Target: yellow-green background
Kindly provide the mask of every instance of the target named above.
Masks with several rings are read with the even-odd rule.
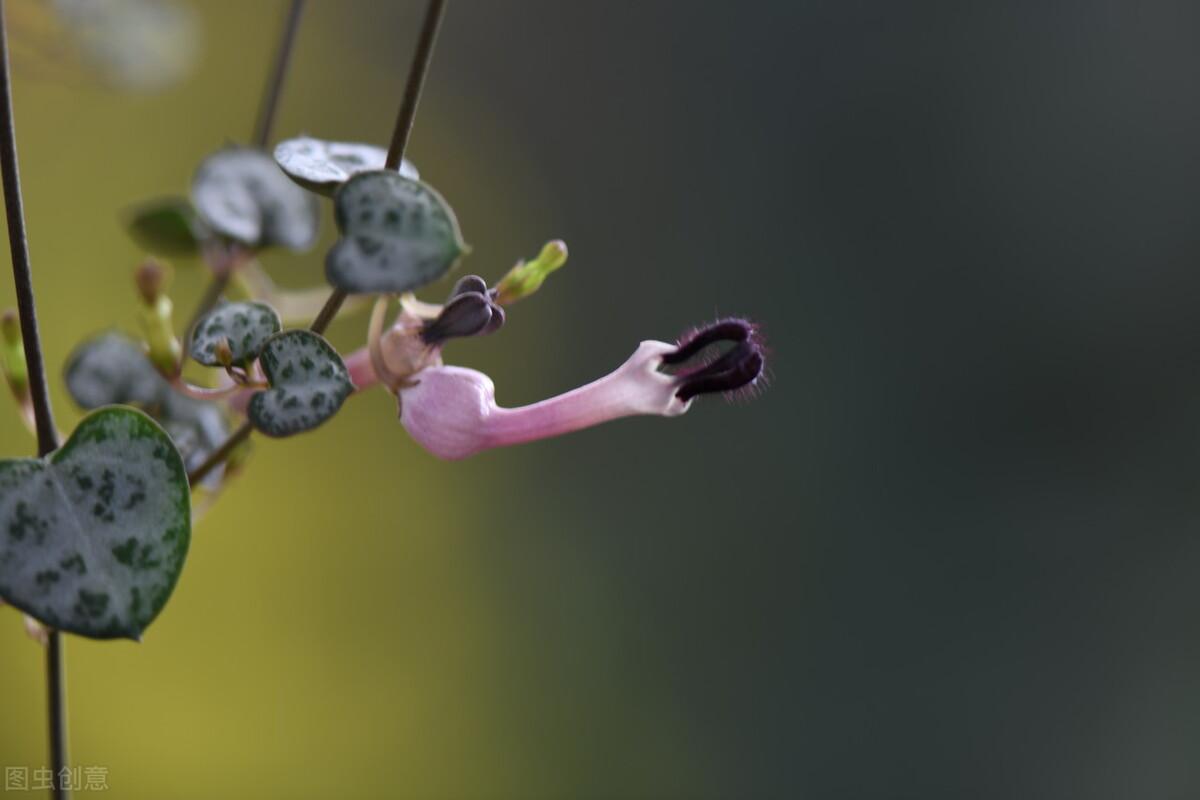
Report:
[[[784,723],[790,644],[788,517],[764,518],[755,507],[785,514],[786,450],[788,375],[778,392],[744,408],[709,400],[680,420],[642,419],[455,464],[437,462],[406,439],[391,399],[379,390],[355,399],[319,432],[285,441],[259,441],[251,466],[197,528],[177,593],[141,645],[68,640],[70,731],[75,764],[105,766],[114,797],[684,797],[784,787],[790,748]],[[749,176],[738,163],[779,158],[754,140],[780,133],[767,123],[724,117],[729,133],[752,126],[742,139],[714,135],[713,120],[733,113],[732,85],[702,90],[727,65],[766,57],[714,30],[696,38],[689,68],[672,62],[669,39],[681,35],[671,7],[512,3],[452,2],[409,152],[424,174],[454,204],[474,252],[464,268],[492,279],[552,237],[569,241],[572,262],[533,299],[514,307],[501,336],[452,345],[447,358],[488,370],[505,405],[529,402],[572,387],[616,367],[642,338],[668,338],[719,313],[750,313],[785,331],[789,272],[760,264],[773,236],[764,172]],[[76,341],[111,325],[133,331],[135,307],[130,271],[141,255],[120,229],[121,213],[142,199],[184,192],[196,162],[217,147],[249,136],[279,18],[280,2],[198,2],[204,39],[197,70],[163,94],[113,92],[87,76],[19,59],[15,94],[22,173],[41,324],[60,426],[68,429],[80,415],[62,389],[60,366]],[[304,21],[275,132],[384,143],[391,130],[421,4],[314,0]],[[40,649],[23,637],[17,612],[0,610],[0,764],[40,766],[45,756]],[[268,254],[263,261],[282,284],[317,284],[333,228],[327,209],[322,244],[308,255]],[[34,446],[13,415],[0,415],[0,453],[25,456]],[[198,266],[179,262],[173,295],[184,313],[204,283]],[[362,345],[366,319],[360,314],[335,324],[330,337],[344,349]],[[11,286],[0,280],[0,302],[12,304]]]

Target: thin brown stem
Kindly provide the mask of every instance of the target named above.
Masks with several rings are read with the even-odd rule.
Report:
[[[439,28],[444,15],[447,0],[429,0],[422,27],[408,75],[402,100],[398,113],[385,163],[385,169],[398,169],[404,157],[427,74],[430,66]],[[340,289],[335,289],[310,327],[314,332],[323,333],[334,318],[348,295]]]
[[[438,32],[444,13],[446,0],[429,0],[423,25],[410,68],[403,98],[398,114],[385,164],[386,169],[398,169],[402,161],[410,135],[424,83],[431,61]]]
[[[18,166],[4,2],[0,0],[0,164],[16,295],[28,372],[28,386],[35,419],[39,456],[45,456],[58,448],[58,438],[49,396],[37,317]],[[65,693],[65,669],[62,637],[58,631],[49,630],[46,650],[47,714],[53,793],[54,798],[65,798],[70,794],[61,777],[68,763],[67,716]]]
[[[347,294],[342,289],[334,289],[324,305],[310,326],[311,331],[320,334],[326,330],[347,298]]]
[[[283,31],[257,116],[252,142],[259,148],[266,148],[270,141],[271,134],[300,21],[306,0],[291,0],[285,18]]]
[[[211,452],[205,461],[188,473],[189,483],[193,488],[213,470],[224,462],[240,444],[247,440],[253,431],[253,425],[247,420],[228,437],[219,448]]]

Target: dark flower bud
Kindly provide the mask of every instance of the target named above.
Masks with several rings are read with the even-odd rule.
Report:
[[[452,338],[467,337],[479,334],[492,323],[493,305],[486,295],[475,292],[468,292],[456,296],[444,306],[438,317],[424,326],[421,333],[422,338],[428,345],[439,345]]]
[[[439,345],[450,339],[489,334],[500,328],[505,320],[504,310],[493,300],[485,281],[478,276],[468,275],[460,279],[453,288],[450,298],[436,319],[426,323],[421,332],[421,338],[428,345]]]

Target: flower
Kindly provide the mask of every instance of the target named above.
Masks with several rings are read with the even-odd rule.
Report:
[[[401,296],[401,311],[389,329],[383,330],[389,300],[382,296],[375,304],[368,330],[368,345],[343,359],[357,392],[381,382],[398,400],[400,421],[410,436],[430,453],[446,460],[462,459],[488,449],[558,436],[620,418],[635,415],[679,416],[687,411],[698,395],[716,393],[730,395],[751,392],[762,383],[766,352],[758,327],[742,318],[727,318],[696,328],[674,344],[651,340],[642,342],[628,360],[610,374],[559,396],[514,409],[497,405],[492,378],[476,370],[442,364],[442,349],[450,339],[494,333],[506,322],[500,292],[475,275],[459,279],[444,306],[425,304],[411,295]],[[230,407],[243,413],[252,390],[245,390],[230,397]],[[565,255],[565,246],[546,250]]]
[[[518,444],[561,435],[623,417],[637,415],[677,416],[686,412],[698,394],[730,393],[754,387],[763,373],[765,352],[757,328],[743,319],[724,319],[693,331],[674,345],[654,340],[642,342],[627,361],[610,374],[564,394],[524,407],[504,408],[496,404],[493,380],[478,370],[442,365],[440,349],[450,336],[492,332],[500,324],[493,321],[500,307],[487,303],[487,292],[480,279],[469,277],[459,282],[449,302],[431,322],[405,310],[386,333],[381,332],[384,304],[378,304],[372,318],[370,347],[345,359],[355,385],[361,389],[381,380],[398,397],[400,421],[411,437],[433,455],[450,460],[461,459],[490,448]],[[707,359],[704,354],[726,345],[725,352]]]
[[[679,387],[676,378],[658,370],[663,358],[676,349],[663,342],[645,340],[624,364],[605,377],[556,397],[516,409],[497,406],[493,381],[480,371],[452,366],[426,368],[399,392],[400,421],[411,437],[434,455],[449,460],[462,459],[483,450],[553,437],[622,417],[641,414],[676,416],[685,412],[692,403],[677,396]]]

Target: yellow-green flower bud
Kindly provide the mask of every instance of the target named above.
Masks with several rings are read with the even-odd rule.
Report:
[[[178,372],[182,356],[182,347],[172,328],[173,304],[167,296],[162,294],[154,304],[143,306],[138,317],[143,331],[148,356],[157,369],[165,375],[173,376]]]
[[[22,336],[20,328],[19,316],[15,310],[7,308],[0,317],[0,335],[3,341],[0,349],[5,377],[14,395],[20,399],[28,395],[28,375]]]
[[[532,294],[538,290],[548,275],[565,264],[568,256],[566,244],[560,240],[554,240],[546,244],[536,258],[531,261],[519,263],[506,274],[496,286],[496,302],[502,305],[509,304]]]

